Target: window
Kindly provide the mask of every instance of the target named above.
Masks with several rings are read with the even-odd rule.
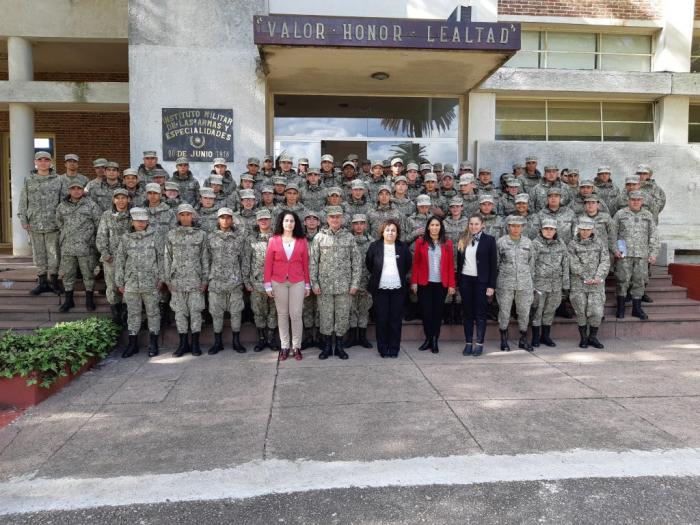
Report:
[[[564,141],[654,142],[654,112],[652,103],[584,101],[535,100],[498,100],[496,106],[496,140]],[[700,125],[700,105],[698,115]]]
[[[622,71],[632,71],[647,72],[651,70],[652,42],[650,35],[588,33],[542,31],[522,31],[521,50],[504,65],[508,67],[567,69]],[[700,47],[697,52],[700,56]]]
[[[689,121],[688,138],[688,142],[693,143],[700,143],[700,105],[690,105],[689,110]]]
[[[691,57],[690,72],[700,72],[700,34],[694,34],[693,37],[691,47]]]

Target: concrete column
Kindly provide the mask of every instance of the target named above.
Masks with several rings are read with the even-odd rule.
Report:
[[[690,72],[690,54],[693,31],[694,15],[694,0],[664,0],[662,8],[662,17],[663,26],[657,37],[653,60],[652,71],[683,72]]]
[[[474,167],[476,170],[476,163],[480,162],[477,156],[477,141],[491,141],[495,140],[496,128],[495,121],[496,95],[493,93],[469,93],[467,96],[467,113],[466,140],[465,142],[467,158],[475,164]]]
[[[22,187],[26,177],[34,167],[34,109],[27,104],[11,103],[9,109],[10,146],[11,164],[12,223],[13,254],[20,256],[31,255],[31,248],[28,241],[28,237],[17,217],[17,211]],[[8,37],[8,77],[10,81],[16,80],[29,81],[33,80],[33,59],[31,42],[26,39],[18,37]]]
[[[658,142],[666,144],[688,144],[689,96],[672,95],[661,98],[658,104],[659,125],[658,126]]]

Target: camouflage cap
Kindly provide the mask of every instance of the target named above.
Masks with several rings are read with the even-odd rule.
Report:
[[[538,161],[538,157],[533,155],[530,155],[525,157],[525,162],[536,162]]]
[[[135,169],[131,168],[127,168],[123,170],[122,175],[123,177],[132,176],[139,177],[139,172]]]
[[[541,223],[541,228],[552,228],[557,229],[558,225],[556,220],[551,218],[544,218]]]
[[[593,220],[588,217],[582,217],[578,219],[577,228],[580,229],[594,229],[595,225],[595,224],[594,220]]]
[[[112,194],[113,198],[117,196],[118,195],[123,195],[128,197],[129,195],[129,191],[124,188],[118,188],[114,190]]]
[[[493,196],[489,194],[484,194],[486,195],[482,195],[479,199],[479,204],[485,203],[487,202],[493,204],[495,203],[495,200]]]
[[[642,173],[647,174],[652,172],[652,171],[648,165],[644,164],[640,164],[637,166],[636,173],[638,174]]]
[[[313,210],[307,210],[305,214],[305,219],[309,217],[315,217],[315,218],[320,220],[320,215],[317,211]]]
[[[432,171],[433,167],[430,163],[421,163],[420,166],[420,171],[429,170],[427,171]]]
[[[394,183],[395,185],[399,183],[405,183],[407,184],[408,182],[406,177],[402,175],[401,175],[394,178]]]
[[[464,174],[460,176],[459,181],[459,186],[461,186],[471,184],[475,182],[474,176],[471,174]]]
[[[79,157],[78,155],[73,153],[69,153],[64,156],[64,161],[68,161],[70,160],[78,162],[79,161]]]
[[[630,175],[625,178],[625,184],[636,184],[640,183],[640,179],[638,175]]]
[[[428,172],[430,173],[425,174],[423,178],[424,183],[430,182],[434,182],[437,183],[438,179],[436,174],[432,172]]]
[[[369,159],[364,159],[362,162],[363,167],[365,165],[370,165],[371,167],[371,160]]]
[[[83,190],[85,186],[84,183],[79,180],[73,180],[68,184],[68,188],[79,187]],[[78,177],[75,177],[75,179],[78,179]]]
[[[165,170],[161,169],[157,169],[153,170],[152,178],[158,177],[162,177],[167,179],[168,175],[168,174]]]
[[[147,183],[145,189],[146,193],[158,193],[158,194],[162,193],[162,189],[159,183]]]
[[[118,163],[113,161],[109,161],[105,166],[106,169],[119,169],[119,165]]]
[[[326,214],[327,216],[336,215],[343,215],[343,211],[342,207],[338,206],[330,206],[326,208]]]
[[[644,197],[643,192],[642,192],[639,190],[635,190],[631,192],[630,192],[628,196],[628,199],[643,199]]]
[[[247,165],[261,166],[260,165],[260,159],[256,157],[249,157],[247,160],[246,166]]]
[[[403,166],[403,159],[400,158],[400,157],[396,157],[391,160],[391,166],[398,164],[402,164]]]
[[[353,169],[355,168],[355,164],[351,161],[349,160],[347,160],[343,162],[342,167],[343,168],[347,167],[345,166],[349,166],[353,167]]]
[[[354,179],[351,183],[351,188],[352,190],[359,189],[365,190],[366,188],[365,184],[362,180],[358,179]]]
[[[352,216],[352,220],[351,221],[352,223],[361,222],[367,222],[367,218],[365,214],[356,214]]]
[[[273,177],[273,179],[272,181],[274,185],[282,185],[286,186],[287,182],[285,178],[283,177]]]
[[[176,165],[182,165],[189,164],[189,159],[186,157],[178,157],[176,160]]]
[[[390,186],[386,185],[380,185],[377,189],[377,195],[383,191],[388,191],[386,192],[391,193],[391,189]]]
[[[595,187],[595,184],[593,180],[589,179],[583,179],[583,180],[579,182],[579,187]]]
[[[560,169],[556,166],[558,165],[550,164],[552,165],[547,165],[544,167],[544,171],[557,171]]]
[[[327,192],[326,192],[328,196],[333,195],[335,195],[342,196],[343,194],[342,190],[338,187],[337,186],[333,186],[333,187],[328,188]]]
[[[286,185],[285,192],[291,191],[295,191],[299,192],[299,188],[298,184],[294,182],[291,182]]]
[[[374,160],[373,162],[372,160],[371,167],[373,168],[377,166],[385,167],[384,166],[384,161],[382,160]]]
[[[263,158],[263,162],[274,162],[274,157],[271,155],[265,155]]]
[[[224,166],[227,164],[226,159],[222,158],[215,158],[213,161],[213,166],[221,165],[225,165]]]
[[[444,163],[444,171],[450,171],[454,172],[454,165],[450,163],[446,163],[445,165]]]
[[[359,156],[356,154],[348,154],[346,158],[351,161],[358,160],[359,160]]]
[[[200,197],[205,198],[212,198],[212,199],[216,198],[215,192],[210,188],[208,187],[204,187],[199,190]]]
[[[569,176],[574,175],[579,176],[580,174],[580,170],[577,168],[570,168],[568,171]]]
[[[478,174],[484,173],[488,173],[491,174],[492,172],[490,168],[488,167],[480,167],[478,170]]]
[[[598,196],[594,194],[593,194],[585,197],[584,200],[585,203],[592,202],[596,202],[596,203],[600,202],[600,200]]]
[[[406,170],[408,171],[412,170],[419,171],[419,166],[418,164],[413,162],[409,162],[406,166]]]
[[[307,166],[309,165],[309,161],[308,158],[299,158],[298,160],[298,164]]]
[[[254,176],[249,173],[243,173],[242,175],[241,173],[240,179],[241,181],[245,180],[254,182],[255,181]]]
[[[522,163],[516,163],[512,164],[512,170],[518,169],[522,169],[524,168],[524,164]]]
[[[435,172],[439,172],[443,171],[443,164],[438,162],[433,164],[433,171]]]
[[[520,186],[520,182],[516,179],[509,179],[511,180],[507,180],[506,184],[508,187],[512,187],[519,188]]]
[[[266,219],[271,219],[272,217],[270,210],[266,208],[265,208],[258,210],[256,213],[256,221]]]
[[[260,194],[267,193],[274,193],[274,189],[270,186],[263,186],[260,191],[262,193]]]
[[[389,159],[386,159],[382,161],[382,166],[383,168],[387,168],[391,167],[391,163]]]
[[[191,204],[187,203],[183,203],[177,206],[177,215],[181,214],[182,213],[190,213],[194,215],[197,215],[195,210],[193,206]]]
[[[464,203],[462,198],[457,196],[450,198],[449,205],[449,207],[456,206],[463,206]]]
[[[256,198],[255,193],[255,191],[251,189],[241,189],[243,190],[239,190],[239,195],[241,199],[241,200],[246,199],[254,199]]]
[[[606,173],[611,173],[611,169],[607,166],[602,166],[597,168],[597,174]]]
[[[509,225],[525,225],[527,221],[524,217],[517,215],[509,215],[506,219],[506,224]]]
[[[429,196],[422,194],[424,195],[419,195],[416,199],[416,205],[419,206],[429,206],[433,203],[432,202]]]
[[[529,203],[529,195],[526,193],[520,193],[515,196],[514,200],[516,204],[519,203]]]
[[[231,208],[225,207],[221,207],[217,212],[217,217],[221,217],[223,215],[228,215],[232,217],[233,217],[233,211]]]
[[[334,158],[333,155],[327,154],[325,154],[321,156],[321,162],[329,162],[333,163],[334,162]]]
[[[157,158],[158,156],[156,151],[154,150],[145,150],[147,151],[143,151],[143,158]]]
[[[209,176],[209,183],[223,186],[223,177],[219,175],[214,174]]]
[[[550,187],[547,192],[547,196],[556,195],[562,196],[562,192],[561,188],[557,187]]]
[[[93,161],[93,167],[105,167],[108,161],[106,159],[102,158],[98,158]]]
[[[473,166],[471,162],[465,160],[459,163],[459,169],[462,170],[473,170]]]
[[[279,160],[280,164],[282,162],[293,162],[293,157],[290,155],[286,153],[284,153],[280,155]]]
[[[450,171],[445,171],[447,172],[443,172],[442,180],[443,178],[443,180],[447,178],[454,179],[455,177],[455,176],[454,172]],[[437,177],[437,174],[436,175]]]
[[[167,191],[176,191],[180,192],[180,188],[178,184],[174,182],[166,182],[163,188]]]
[[[148,211],[144,208],[140,207],[131,208],[130,213],[131,219],[135,221],[149,221],[149,215]]]

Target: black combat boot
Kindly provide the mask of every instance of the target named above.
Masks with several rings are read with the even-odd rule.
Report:
[[[198,332],[193,332],[192,337],[191,352],[193,356],[199,356],[202,354],[200,346],[199,339],[200,333]]]
[[[267,345],[266,333],[265,329],[258,328],[257,331],[258,339],[253,349],[254,352],[259,352],[263,350]]]
[[[432,338],[431,350],[431,354],[432,353],[436,354],[439,353],[439,338],[437,335]]]
[[[49,284],[51,289],[56,295],[60,295],[64,293],[64,289],[56,274],[52,274],[50,277],[50,282]]]
[[[597,339],[598,327],[589,326],[588,344],[597,349],[603,349],[604,345]]]
[[[30,291],[30,295],[39,295],[46,292],[51,292],[53,291],[48,282],[46,274],[38,275],[37,286]]]
[[[551,325],[542,325],[542,331],[541,342],[549,347],[555,347],[556,343],[552,340],[550,336],[551,332]]]
[[[644,293],[641,298],[641,301],[645,303],[653,303],[653,301],[650,297],[650,296],[645,293]]]
[[[159,335],[151,332],[149,336],[148,357],[154,357],[159,354],[158,339]]]
[[[238,353],[245,353],[247,352],[247,348],[241,344],[240,339],[240,331],[236,332],[237,331],[233,331],[232,334],[232,344],[233,350],[237,352]]]
[[[128,344],[126,348],[122,354],[122,358],[128,358],[135,354],[139,352],[138,345],[138,340],[137,342],[138,336],[136,335],[128,335]]]
[[[349,347],[355,346],[356,343],[355,338],[355,329],[354,327],[350,327],[343,337],[342,340],[344,347],[351,348]]]
[[[65,293],[65,297],[63,303],[59,309],[60,312],[68,312],[71,308],[75,307],[74,298],[74,293],[72,290]]]
[[[112,304],[114,305],[110,305],[110,309],[113,323],[120,325],[121,323],[121,314],[119,306],[119,304]]]
[[[280,352],[280,342],[278,336],[277,329],[269,328],[268,331],[267,341],[267,345],[271,351],[276,352]]]
[[[636,317],[643,321],[648,320],[648,315],[642,310],[641,303],[641,299],[632,299],[632,316]]]
[[[188,340],[188,333],[179,333],[179,344],[176,350],[173,354],[173,357],[182,357],[186,353],[190,353],[190,348]]]
[[[587,325],[583,325],[585,326],[578,326],[578,330],[580,335],[580,341],[578,346],[581,348],[587,348],[588,346],[588,342]]]
[[[617,296],[616,299],[617,306],[616,311],[616,318],[621,319],[625,318],[625,297],[623,296]]]
[[[94,291],[90,290],[86,290],[85,294],[86,300],[85,304],[88,311],[95,311],[96,308],[94,300]]]
[[[349,359],[349,355],[345,352],[343,344],[343,338],[337,335],[336,334],[335,341],[335,350],[334,352],[336,356],[343,360]]]
[[[527,331],[520,331],[520,337],[519,342],[518,344],[519,348],[524,349],[529,352],[533,352],[534,350],[532,346],[528,341],[527,335]]]
[[[508,342],[508,330],[499,329],[501,341],[501,343],[500,347],[501,351],[510,351],[510,348]]]
[[[536,348],[540,346],[540,330],[541,330],[540,326],[532,326],[532,333],[531,346],[535,348]]]
[[[324,360],[333,355],[332,339],[332,335],[324,335],[324,342],[322,350],[319,355],[319,359]]]
[[[219,351],[223,351],[222,334],[221,332],[217,333],[214,333],[214,342],[213,346],[209,349],[207,353],[210,355],[214,355],[218,353]]]
[[[367,329],[366,327],[364,328],[358,328],[358,343],[361,347],[369,349],[373,348],[373,346],[371,342],[367,339]]]

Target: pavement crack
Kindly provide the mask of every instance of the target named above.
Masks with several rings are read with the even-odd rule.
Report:
[[[267,459],[267,450],[269,433],[271,425],[273,410],[275,403],[276,390],[280,367],[279,366],[279,359],[275,365],[275,375],[273,383],[270,407],[269,411],[265,430],[265,434],[263,443],[262,458],[263,460]]]

